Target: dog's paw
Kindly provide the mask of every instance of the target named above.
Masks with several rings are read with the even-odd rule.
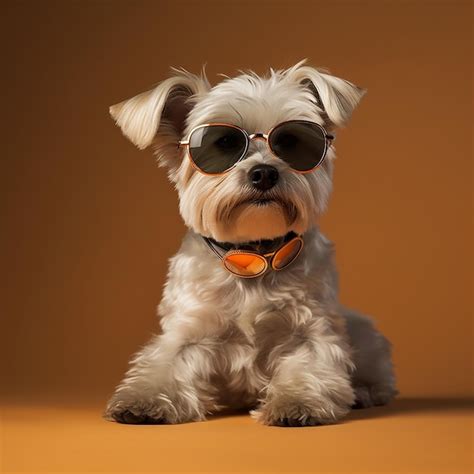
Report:
[[[109,421],[115,421],[119,423],[130,424],[157,424],[170,423],[172,422],[167,415],[166,411],[162,405],[150,401],[134,400],[136,401],[126,400],[121,400],[113,397],[108,404],[104,414],[104,418]]]
[[[332,424],[337,422],[349,412],[349,407],[336,406],[333,402],[329,401],[324,404],[311,405],[294,402],[290,402],[280,403],[273,401],[271,402],[266,402],[256,410],[251,412],[251,416],[259,422],[266,425],[285,427],[299,427]]]
[[[173,403],[165,396],[158,396],[151,400],[134,399],[129,397],[124,397],[119,394],[112,397],[108,404],[104,414],[104,418],[109,421],[115,421],[119,423],[130,424],[171,424],[182,423],[192,421],[199,421],[204,419],[204,414],[194,407],[188,405]]]
[[[352,407],[354,409],[360,409],[389,404],[388,403],[399,393],[391,387],[381,386],[370,386],[361,385],[354,387],[355,397],[356,397],[355,402]]]
[[[312,416],[305,416],[300,418],[284,418],[276,420],[273,424],[273,426],[286,427],[295,427],[316,426],[322,424],[318,419]]]
[[[147,414],[143,412],[141,413],[133,412],[127,409],[111,412],[109,416],[105,415],[107,419],[115,421],[119,423],[128,424],[161,424],[167,421],[163,418],[154,418]]]

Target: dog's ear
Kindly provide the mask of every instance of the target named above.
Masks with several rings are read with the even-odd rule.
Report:
[[[316,104],[323,112],[326,120],[330,126],[342,127],[346,125],[350,118],[353,111],[360,101],[366,92],[366,90],[355,85],[350,82],[337,77],[330,74],[325,71],[320,71],[314,68],[307,66],[302,66],[300,63],[287,72],[291,75],[292,79],[308,87],[313,93],[316,100]]]
[[[174,75],[157,85],[154,89],[150,90],[110,107],[110,113],[124,134],[128,138],[140,149],[145,149],[153,143],[158,134],[163,134],[164,139],[178,141],[184,129],[186,117],[193,105],[192,98],[208,91],[210,86],[204,74],[197,76],[184,70],[173,69]]]

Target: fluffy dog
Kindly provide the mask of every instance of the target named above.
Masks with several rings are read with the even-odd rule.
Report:
[[[151,90],[111,107],[110,113],[125,135],[140,149],[153,148],[160,166],[164,166],[179,195],[179,209],[188,231],[177,254],[171,258],[163,298],[158,308],[162,330],[132,360],[130,369],[109,402],[105,414],[106,419],[127,423],[178,423],[201,420],[224,407],[249,409],[255,419],[267,425],[296,426],[334,423],[348,413],[351,408],[387,404],[396,394],[389,342],[374,327],[370,319],[344,307],[338,301],[338,282],[333,260],[333,246],[320,232],[317,219],[325,210],[331,188],[335,154],[329,133],[346,124],[366,90],[301,62],[290,69],[270,72],[263,78],[250,71],[211,86],[203,73],[199,76],[180,70]],[[252,137],[244,154],[227,172],[215,174],[204,173],[190,158],[189,135],[197,127],[210,123],[235,125]],[[289,121],[302,121],[327,132],[327,146],[322,162],[308,172],[297,172],[269,146],[267,132],[277,125]],[[225,268],[219,256],[229,251],[246,252],[273,251],[289,236],[301,236],[304,246],[291,265],[277,271],[269,266],[256,278],[241,278]]]

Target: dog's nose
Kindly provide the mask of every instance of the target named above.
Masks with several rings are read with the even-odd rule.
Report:
[[[273,187],[277,183],[279,176],[278,170],[273,166],[262,164],[260,164],[253,167],[249,170],[248,174],[250,181],[255,188],[261,191],[265,191]]]

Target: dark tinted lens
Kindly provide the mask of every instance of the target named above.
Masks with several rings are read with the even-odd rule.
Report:
[[[232,127],[217,125],[210,125],[195,130],[191,135],[189,141],[189,151],[192,159],[196,166],[206,173],[215,174],[222,173],[230,168],[241,158],[247,147],[247,139],[244,133],[240,130]]]
[[[286,162],[294,169],[298,171],[308,171],[312,169],[320,163],[324,157],[326,146],[326,140],[324,130],[316,124],[309,122],[295,121],[285,123],[278,126],[271,132],[269,139],[270,146],[274,153],[280,158]]]

